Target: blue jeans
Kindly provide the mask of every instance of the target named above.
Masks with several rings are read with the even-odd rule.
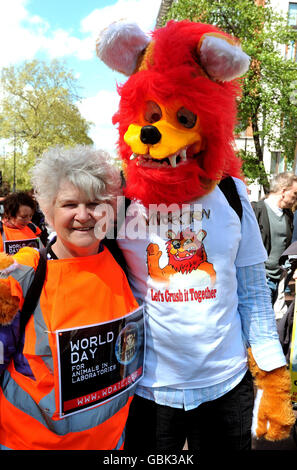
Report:
[[[248,371],[241,382],[232,390],[223,396],[215,400],[201,404],[198,408],[187,411],[183,409],[159,405],[154,402],[135,395],[131,405],[126,429],[125,450],[130,453],[143,453],[156,451],[165,452],[181,452],[187,439],[189,451],[236,451],[251,450],[251,430],[254,399],[253,380],[249,371]]]
[[[271,296],[271,300],[273,306],[277,298],[278,292],[278,281],[275,281],[270,278],[267,278],[267,284],[270,290]]]

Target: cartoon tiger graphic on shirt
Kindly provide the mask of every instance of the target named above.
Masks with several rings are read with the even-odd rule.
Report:
[[[150,243],[147,248],[147,263],[149,276],[155,281],[169,284],[171,277],[178,273],[185,274],[189,274],[194,270],[200,270],[206,272],[210,277],[212,284],[216,282],[216,273],[212,264],[207,261],[207,256],[203,242],[207,234],[205,230],[199,230],[197,234],[190,229],[187,229],[176,234],[170,230],[167,232],[168,240],[166,243],[166,248],[168,256],[168,263],[165,267],[161,268],[159,262],[162,252],[157,243]]]

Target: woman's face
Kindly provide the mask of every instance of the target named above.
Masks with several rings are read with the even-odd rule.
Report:
[[[8,220],[10,224],[19,229],[22,229],[27,226],[27,224],[31,221],[33,214],[33,210],[31,207],[24,205],[20,205],[15,217],[10,217]]]
[[[100,202],[97,200],[89,200],[85,193],[80,190],[70,183],[65,181],[61,186],[56,199],[53,210],[53,214],[51,222],[53,227],[57,234],[57,239],[53,247],[56,254],[59,258],[79,256],[88,256],[96,254],[98,251],[100,241],[95,234],[95,228],[100,216],[96,215],[95,210]]]

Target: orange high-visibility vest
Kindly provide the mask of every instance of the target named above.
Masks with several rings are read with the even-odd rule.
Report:
[[[4,248],[3,239],[11,241],[21,240],[25,240],[38,238],[41,233],[41,229],[40,228],[36,226],[36,231],[35,233],[30,229],[28,225],[21,229],[14,228],[8,227],[3,223],[3,235],[0,234],[0,251],[4,251]]]
[[[123,272],[105,247],[102,252],[94,256],[56,260],[48,260],[46,277],[39,303],[26,326],[23,354],[32,372],[32,378],[15,370],[13,359],[3,374],[2,387],[0,391],[0,447],[16,450],[102,450],[123,449],[124,431],[129,408],[134,392],[133,387],[97,407],[84,410],[61,419],[58,412],[59,398],[59,385],[57,348],[55,332],[60,329],[77,328],[121,318],[138,307]],[[11,285],[12,294],[19,296],[21,306],[26,291],[32,279],[38,260],[39,253],[31,248],[23,248],[14,256],[18,263],[32,264],[16,270],[4,281]]]

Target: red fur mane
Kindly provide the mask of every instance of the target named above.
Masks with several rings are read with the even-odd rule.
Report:
[[[206,32],[217,31],[214,27],[185,21],[179,22],[171,21],[165,27],[155,31],[152,38],[155,42],[153,64],[148,70],[139,71],[130,77],[124,85],[118,88],[121,98],[119,109],[112,121],[119,124],[119,139],[118,143],[120,155],[127,165],[127,181],[126,196],[139,199],[145,204],[164,202],[168,203],[173,202],[182,203],[205,194],[205,188],[201,180],[210,180],[217,182],[225,175],[240,177],[240,162],[233,149],[233,133],[236,120],[236,97],[239,93],[238,82],[217,83],[204,76],[194,58],[194,50],[201,36]],[[206,143],[205,149],[189,164],[182,167],[164,169],[142,168],[136,165],[135,161],[130,161],[131,150],[124,141],[124,135],[131,123],[136,123],[143,111],[145,102],[148,96],[153,100],[165,106],[170,106],[171,97],[178,97],[187,108],[198,115],[203,136]]]

